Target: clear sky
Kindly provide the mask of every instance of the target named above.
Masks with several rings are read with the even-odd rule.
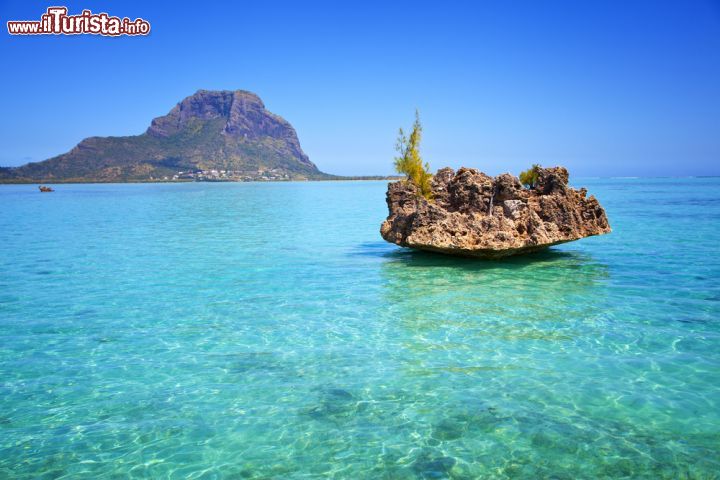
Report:
[[[296,128],[303,149],[322,171],[338,174],[391,174],[397,127],[409,127],[417,107],[424,124],[423,155],[432,168],[470,166],[492,173],[516,172],[534,162],[566,165],[574,176],[720,175],[720,2],[716,0],[640,1],[389,1],[323,2],[241,1],[213,2],[93,1],[45,2],[0,0],[0,102],[0,166],[17,165],[65,153],[84,137],[141,134],[153,117],[163,115],[182,99],[200,89],[245,89],[257,93],[271,111],[284,117]],[[48,5],[65,4],[73,15],[85,8],[122,17],[143,17],[153,25],[149,37],[45,36],[9,36],[5,21],[38,19]]]

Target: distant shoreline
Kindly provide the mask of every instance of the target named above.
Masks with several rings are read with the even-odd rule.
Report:
[[[145,180],[112,181],[92,180],[64,181],[54,181],[50,180],[36,181],[16,180],[18,181],[0,181],[0,185],[50,185],[73,184],[168,184],[209,183],[295,183],[318,182],[347,181],[382,181],[380,180],[395,181],[400,180],[405,177],[399,176],[339,176],[328,178],[297,179],[277,180],[251,180],[245,181],[223,180]]]
[[[378,181],[382,180],[395,181],[405,178],[401,176],[378,176],[370,175],[368,176],[330,176],[326,178],[269,180],[251,180],[245,181],[223,180],[149,180],[107,181],[97,180],[55,181],[49,180],[38,181],[20,180],[14,181],[0,180],[0,185],[50,185],[73,184],[175,184],[198,183],[293,183],[316,182],[349,181]],[[720,178],[720,175],[688,175],[684,176],[646,176],[642,177],[636,176],[632,177],[624,176],[609,176],[605,177],[595,176],[579,176],[575,179],[616,180],[669,179],[707,179]]]

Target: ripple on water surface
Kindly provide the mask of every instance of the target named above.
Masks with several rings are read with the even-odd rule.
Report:
[[[51,195],[38,196],[31,186],[0,186],[0,246],[5,254],[0,269],[0,478],[351,478],[426,479],[449,478],[716,478],[720,467],[720,257],[715,239],[720,226],[720,179],[617,179],[584,181],[607,209],[614,232],[526,257],[491,262],[460,259],[402,250],[379,240],[378,227],[385,215],[384,182],[142,185],[62,185]]]

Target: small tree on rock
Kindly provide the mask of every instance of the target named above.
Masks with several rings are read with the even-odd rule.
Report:
[[[538,164],[533,164],[531,168],[520,173],[519,179],[522,184],[528,188],[534,188],[537,184],[539,173],[541,166]]]
[[[421,195],[427,199],[432,199],[432,189],[431,185],[432,175],[429,171],[430,169],[427,163],[423,164],[419,149],[422,132],[422,127],[419,118],[419,114],[416,110],[416,116],[412,131],[408,138],[401,127],[399,133],[396,145],[396,149],[400,155],[395,158],[395,167],[397,172],[406,175],[408,180],[415,184]]]

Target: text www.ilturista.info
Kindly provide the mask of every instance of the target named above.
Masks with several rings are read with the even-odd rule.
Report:
[[[90,10],[84,10],[78,15],[67,15],[68,7],[49,7],[39,21],[7,21],[8,34],[15,35],[41,35],[46,34],[62,35],[91,34],[108,36],[135,35],[148,35],[150,31],[150,23],[140,17],[131,21],[128,17],[122,18],[110,16],[106,13],[93,14]]]

